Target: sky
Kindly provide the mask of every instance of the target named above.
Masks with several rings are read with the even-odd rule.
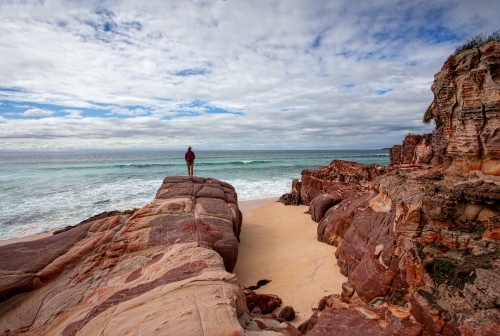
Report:
[[[430,88],[433,78],[449,55],[465,40],[480,33],[490,33],[499,29],[500,1],[496,0],[325,1],[313,0],[199,0],[34,1],[0,0],[0,150],[177,149],[184,149],[190,144],[195,150],[310,149],[376,149],[400,144],[407,133],[419,134],[432,132],[433,126],[422,124],[423,113],[434,98]]]

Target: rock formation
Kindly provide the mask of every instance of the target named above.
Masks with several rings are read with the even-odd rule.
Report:
[[[436,121],[437,128],[432,135],[408,135],[401,145],[391,148],[391,166],[366,165],[336,160],[324,167],[302,171],[302,181],[295,181],[292,192],[280,200],[299,200],[300,204],[309,205],[312,219],[318,222],[318,240],[337,247],[336,256],[342,273],[348,277],[340,295],[332,295],[321,300],[316,313],[298,329],[308,335],[500,335],[500,151],[500,71],[500,42],[491,42],[478,49],[469,50],[450,57],[438,74],[432,87],[435,97],[429,113]]]
[[[202,335],[271,335],[278,331],[285,335],[297,335],[298,331],[292,326],[269,318],[253,317],[247,312],[245,296],[234,274],[230,273],[235,265],[238,253],[238,240],[242,219],[237,203],[237,196],[232,185],[213,179],[169,177],[164,180],[153,201],[136,211],[106,213],[65,229],[53,236],[35,241],[17,243],[0,247],[0,335]]]
[[[435,75],[432,90],[434,94],[434,99],[429,109],[427,120],[434,119],[437,128],[432,133],[421,136],[409,134],[401,145],[394,146],[390,151],[391,164],[395,165],[406,164],[429,164],[433,165],[442,164],[444,170],[463,172],[478,171],[491,176],[500,176],[500,42],[491,41],[478,48],[467,50],[451,56],[444,64],[440,72]]]

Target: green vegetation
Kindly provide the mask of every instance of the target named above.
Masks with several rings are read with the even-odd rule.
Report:
[[[442,283],[452,281],[456,276],[456,267],[450,260],[444,259],[436,259],[434,262],[432,276],[434,280],[438,285]]]
[[[476,36],[468,39],[460,46],[456,48],[455,53],[461,52],[467,50],[475,48],[478,48],[484,44],[489,42],[494,41],[500,42],[500,30],[498,30],[487,36],[485,32]]]
[[[423,117],[423,123],[425,124],[429,124],[433,118],[433,116],[431,116],[431,112],[433,104],[432,101],[431,103],[426,110]]]
[[[422,120],[424,124],[430,124],[431,120],[434,120],[435,122],[435,128],[437,129],[441,127],[444,123],[440,117],[441,116],[434,117],[431,113],[433,106],[433,101],[428,107],[425,112],[423,116],[423,120]]]

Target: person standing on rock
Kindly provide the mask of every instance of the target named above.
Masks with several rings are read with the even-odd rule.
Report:
[[[191,146],[189,146],[187,151],[185,154],[185,158],[187,165],[188,174],[189,178],[192,178],[193,176],[193,172],[195,156],[195,153],[192,151]]]

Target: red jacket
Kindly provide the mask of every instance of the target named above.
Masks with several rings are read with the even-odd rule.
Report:
[[[185,153],[185,158],[186,162],[190,162],[188,163],[194,162],[195,158],[195,155],[193,151],[189,150]]]

